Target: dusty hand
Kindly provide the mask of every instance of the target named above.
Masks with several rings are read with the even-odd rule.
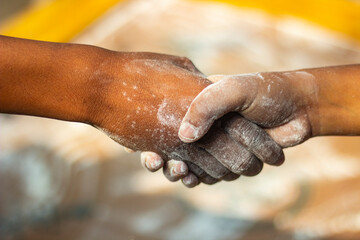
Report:
[[[201,138],[209,129],[215,120],[230,112],[237,112],[249,120],[266,129],[270,136],[282,147],[288,147],[296,145],[303,142],[311,136],[311,125],[309,119],[309,113],[313,100],[306,96],[315,96],[315,94],[308,94],[315,90],[312,75],[302,71],[296,72],[274,73],[264,73],[224,76],[212,76],[221,80],[202,91],[192,103],[183,120],[179,133],[179,137],[185,142],[194,142]],[[253,142],[255,148],[263,148],[262,143],[256,139],[245,137],[249,134],[249,130],[231,116],[227,115],[223,124],[226,131],[237,136],[238,140],[246,145]]]
[[[192,103],[183,121],[185,128],[180,129],[180,137],[187,142],[197,141],[206,133],[215,120],[230,112],[237,112],[259,125],[265,127],[270,136],[282,147],[288,147],[301,143],[311,136],[311,127],[309,123],[307,111],[311,104],[311,99],[304,98],[304,91],[311,92],[313,84],[311,75],[304,72],[290,72],[288,73],[270,73],[229,76],[213,76],[209,78],[213,81],[221,81],[208,87],[200,93],[198,97]],[[222,118],[222,125],[227,132],[235,139],[244,145],[260,159],[267,163],[274,165],[278,165],[282,163],[276,151],[269,151],[269,149],[274,148],[271,141],[268,136],[243,118],[239,118],[236,113],[231,113]],[[161,166],[161,159],[155,155],[148,155],[145,166],[152,171],[158,169],[150,166]],[[187,175],[184,171],[180,177]],[[166,168],[164,170],[165,175],[168,174]],[[184,164],[178,161],[177,165]],[[158,164],[153,164],[153,162],[158,162]],[[174,168],[179,167],[175,164]],[[181,132],[186,129],[185,133]],[[187,178],[184,179],[189,182]]]
[[[182,119],[192,100],[210,83],[187,59],[166,55],[147,53],[113,53],[101,63],[97,78],[97,92],[94,96],[94,111],[92,124],[106,133],[114,140],[127,147],[135,150],[155,152],[166,161],[174,159],[186,162],[188,168],[179,166],[180,172],[188,171],[194,174],[189,177],[196,175],[201,182],[211,184],[223,179],[228,180],[236,179],[240,174],[252,176],[258,173],[263,168],[260,160],[243,146],[235,141],[219,126],[215,126],[208,135],[206,141],[190,144],[182,142],[178,136],[178,130]],[[176,169],[171,166],[172,160],[165,164],[164,170],[169,169],[170,173],[169,180],[176,180]],[[279,147],[270,151],[282,151]],[[232,163],[228,164],[226,159],[230,159]]]

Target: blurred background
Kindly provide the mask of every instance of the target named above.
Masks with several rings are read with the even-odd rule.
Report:
[[[141,167],[138,153],[126,154],[120,146],[92,127],[80,124],[23,116],[0,115],[0,239],[105,239],[228,240],[243,239],[313,240],[360,239],[360,137],[329,137],[312,139],[299,146],[285,150],[287,161],[279,168],[266,166],[261,174],[253,178],[242,177],[234,182],[219,183],[213,186],[200,185],[194,189],[187,189],[180,183],[169,183],[161,173],[149,173]],[[213,1],[205,0],[0,0],[0,34],[42,40],[91,44],[119,51],[150,51],[187,56],[206,74],[233,74],[250,72],[287,70],[341,64],[360,63],[360,0],[238,0]]]

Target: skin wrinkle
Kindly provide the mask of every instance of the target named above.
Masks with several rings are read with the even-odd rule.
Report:
[[[195,146],[184,145],[176,149],[176,152],[173,152],[169,155],[171,156],[175,159],[179,160],[188,159],[197,159],[194,162],[196,165],[205,170],[205,172],[212,176],[213,177],[217,178],[221,178],[228,174],[229,172],[228,170],[211,155],[206,151],[208,150],[202,149],[197,147],[196,143]],[[208,146],[205,148],[209,148]]]
[[[221,133],[218,129],[213,129],[209,132],[213,136],[206,135],[204,139],[197,142],[199,146],[207,149],[207,151],[214,155],[221,163],[233,172],[237,174],[251,175],[254,174],[247,171],[249,169],[242,163],[249,161],[259,161],[256,159],[251,160],[253,155],[249,152],[242,146],[238,144],[230,138],[227,138],[225,134]],[[213,137],[215,137],[221,140],[214,144]],[[251,162],[247,164],[252,164]]]
[[[293,89],[299,89],[299,91],[291,92],[287,92],[280,88],[277,95],[288,101],[284,101],[286,111],[291,112],[290,116],[284,117],[284,115],[279,114],[276,119],[272,119],[271,125],[268,123],[272,129],[266,129],[272,134],[276,131],[278,135],[283,134],[280,138],[280,142],[283,147],[290,146],[306,140],[310,136],[313,134],[312,127],[309,123],[310,121],[307,113],[315,109],[308,105],[314,102],[318,102],[317,98],[318,92],[317,88],[311,89],[315,84],[311,83],[313,80],[313,75],[304,71],[297,71],[299,72],[274,73],[273,79],[269,80],[266,79],[267,72],[264,76],[262,81],[268,81],[268,83],[264,89],[267,94],[272,93],[279,86],[283,86],[279,82],[285,79],[295,79],[299,82]],[[273,105],[276,108],[282,108],[281,104],[269,103],[272,101],[277,101],[272,97],[264,98],[261,100],[266,103],[261,107],[266,108],[271,108]],[[310,97],[299,100],[299,96],[301,96],[301,91],[305,92],[310,89],[309,93],[314,93]],[[279,123],[279,127],[273,127],[274,123]],[[288,134],[296,132],[291,138]],[[270,114],[265,117],[269,118],[272,115]],[[311,88],[307,87],[308,83]]]
[[[297,119],[294,120],[295,117],[293,113],[297,112],[297,105],[290,99],[294,99],[296,102],[296,95],[290,95],[288,94],[284,95],[283,89],[279,90],[279,86],[283,86],[283,79],[277,73],[271,74],[270,73],[270,77],[276,80],[271,80],[266,91],[269,96],[275,95],[275,100],[271,97],[266,97],[262,96],[260,103],[260,107],[257,107],[259,113],[260,112],[267,113],[263,115],[263,120],[259,123],[265,127],[270,127],[280,125],[285,125],[281,130],[281,127],[278,128],[279,133],[275,134],[275,139],[281,146],[286,147],[295,145],[306,140],[309,136],[309,129],[308,124],[303,121],[301,125],[298,124],[296,129],[293,127],[300,121]],[[302,71],[300,72],[291,73],[283,74],[287,77],[295,77],[298,79],[301,77],[310,78],[306,81],[310,81],[313,77],[312,75]],[[271,90],[279,92],[279,95],[272,94]],[[271,135],[277,132],[274,130],[269,131]],[[270,111],[265,111],[266,107],[272,110]],[[289,130],[287,128],[294,130],[295,134]],[[292,136],[287,136],[286,134],[290,135],[293,134]],[[275,102],[278,100],[279,104]],[[265,120],[270,119],[272,120]]]
[[[157,108],[157,112],[156,116],[158,121],[163,127],[154,129],[152,132],[152,136],[155,140],[157,135],[157,140],[159,144],[165,147],[162,151],[163,155],[169,156],[172,158],[176,158],[180,160],[187,159],[192,159],[188,157],[184,157],[184,155],[189,155],[187,150],[179,151],[176,156],[173,154],[168,146],[168,137],[177,138],[176,131],[171,135],[165,136],[164,133],[166,128],[177,129],[180,123],[182,116],[178,114],[178,107],[174,108],[173,103],[168,99],[164,99],[159,104]],[[206,170],[211,173],[217,177],[221,177],[229,172],[225,170],[227,169],[221,170],[217,167],[213,167],[210,163],[208,163],[202,167],[206,168],[211,168]],[[185,112],[192,98],[185,98],[181,101],[181,105],[180,109]],[[144,131],[148,133],[147,129]],[[220,174],[216,172],[221,171]]]
[[[218,106],[220,103],[224,102],[224,107],[236,106],[236,109],[245,109],[250,111],[251,103],[257,100],[254,96],[257,96],[258,88],[255,86],[260,86],[253,79],[249,80],[248,77],[257,77],[263,82],[269,81],[262,74],[256,73],[251,74],[246,74],[224,77],[223,81],[218,82],[202,91],[193,102],[187,114],[193,112],[191,116],[190,121],[194,122],[193,118],[197,119],[198,117],[194,114],[199,114],[200,118],[209,117],[198,129],[190,125],[190,127],[195,128],[195,139],[200,132],[200,137],[209,125],[212,124],[213,119],[222,115],[226,108],[222,108],[222,105]],[[283,162],[284,158],[281,148],[268,137],[258,141],[252,140],[253,147],[246,146],[248,150],[257,151],[257,156],[266,162],[275,165],[279,165]],[[238,164],[238,160],[230,159],[227,164],[223,164],[234,171],[242,171],[256,165],[247,165],[247,162]],[[271,96],[262,98],[262,109],[274,108],[275,103],[277,106],[276,112],[281,112],[281,107]],[[238,96],[242,89],[247,89],[245,92],[254,94],[246,98],[249,103],[248,104],[242,104],[234,98],[234,100],[227,101],[226,98],[231,97]],[[276,80],[271,80],[270,83],[275,86],[269,88],[271,94],[276,95],[273,91],[275,91],[279,88],[279,84],[275,81],[280,77],[274,78]],[[218,157],[223,159],[228,158],[225,153],[222,155],[218,155]],[[258,131],[250,132],[248,131],[244,134],[258,134]],[[216,151],[225,151],[219,145]],[[251,155],[244,159],[251,162]],[[263,129],[263,136],[268,136]],[[280,91],[280,94],[285,96],[283,91]],[[224,101],[218,98],[225,97]],[[267,117],[268,118],[272,117],[271,113]],[[253,87],[255,91],[249,91]],[[241,154],[243,158],[247,154]],[[185,123],[185,128],[187,123],[184,119]],[[234,91],[234,95],[230,93]],[[217,109],[213,107],[217,105]],[[280,122],[282,119],[276,121]],[[270,154],[266,152],[272,152]],[[240,77],[241,79],[236,79]]]
[[[164,157],[169,151],[170,147],[169,140],[170,138],[174,139],[178,137],[175,130],[171,135],[166,135],[165,131],[168,131],[168,127],[174,128],[180,124],[181,119],[182,115],[174,116],[173,113],[177,113],[172,108],[170,112],[171,114],[167,114],[167,109],[168,105],[167,102],[164,102],[162,106],[159,102],[159,109],[156,109],[155,114],[157,116],[157,120],[165,127],[155,128],[151,131],[148,128],[144,129],[144,132],[148,132],[151,136],[154,141],[158,142],[158,146],[163,146],[161,152]],[[141,117],[147,111],[141,110],[140,105],[136,109],[135,113]],[[117,136],[111,135],[114,140],[120,142],[125,145],[124,143],[125,141]],[[132,121],[131,126],[136,132],[138,125],[133,122]],[[133,118],[131,113],[126,115],[126,118]],[[133,90],[139,90],[137,83],[136,87],[132,87]],[[142,147],[134,144],[132,148],[136,147],[137,149]],[[151,95],[152,98],[157,98],[154,92]],[[185,112],[184,106],[185,108],[186,102],[184,102],[182,108]],[[186,101],[190,102],[191,99],[188,98]],[[129,93],[129,95],[137,96],[136,95]],[[145,65],[149,66],[149,61]],[[168,98],[163,100],[168,102]],[[113,129],[118,129],[115,125]],[[134,134],[128,134],[128,136],[132,136]],[[154,109],[149,112],[152,114]],[[177,119],[177,122],[172,122]],[[141,90],[146,89],[142,87]],[[151,60],[150,63],[154,63]],[[138,61],[137,64],[141,64]],[[176,143],[179,144],[180,142]]]
[[[256,157],[257,157],[264,162],[275,165],[278,165],[282,163],[284,159],[284,156],[280,147],[269,137],[265,131],[259,128],[254,124],[240,117],[235,114],[229,114],[230,118],[225,118],[224,123],[225,130],[229,133],[232,138],[241,143],[250,151],[254,153]]]
[[[186,121],[183,120],[184,126],[183,124],[182,128],[190,127],[193,131],[194,139],[192,138],[189,139],[181,135],[182,139],[189,140],[196,140],[205,133],[206,133],[214,121],[215,120],[223,116],[223,112],[230,108],[236,108],[237,106],[241,106],[241,111],[247,108],[249,104],[246,102],[240,103],[236,101],[230,102],[225,100],[227,96],[237,96],[239,93],[239,89],[245,88],[241,85],[247,84],[247,82],[239,81],[232,81],[231,77],[226,76],[221,83],[218,82],[211,85],[204,89],[193,101],[198,103],[196,104],[191,104],[189,111],[193,111],[197,114],[192,118],[184,118],[188,120]],[[237,76],[257,76],[257,72],[252,74],[243,74]],[[206,121],[198,122],[197,120],[198,118],[203,119],[207,119]],[[251,87],[247,86],[248,88],[246,92],[252,91]],[[226,104],[222,105],[220,104],[226,102]],[[244,99],[249,99],[244,96]]]
[[[278,82],[281,81],[282,83],[282,79],[275,73],[264,73],[267,80],[266,81],[271,88],[266,87],[265,92],[260,86],[257,91],[257,96],[249,107],[249,108],[243,111],[242,113],[252,120],[261,118],[261,121],[254,121],[264,127],[269,127],[275,125],[281,124],[287,117],[291,115],[292,109],[292,103],[286,100],[291,98],[288,93],[286,96],[280,89],[283,86]],[[283,106],[284,102],[287,106]],[[269,108],[272,111],[268,111]],[[263,81],[265,79],[263,76]],[[270,90],[268,93],[269,88]]]
[[[87,45],[43,42],[0,36],[0,63],[1,77],[0,90],[1,112],[5,113],[31,115],[56,119],[81,122],[96,126],[105,130],[117,141],[129,147],[157,152],[167,159],[167,152],[182,144],[177,137],[176,131],[159,123],[156,109],[149,114],[144,111],[134,112],[133,106],[159,106],[164,98],[173,99],[176,106],[181,105],[176,101],[185,97],[193,98],[210,83],[198,72],[188,59],[167,55],[148,53],[121,53]],[[290,131],[303,132],[303,136],[284,142],[299,141],[307,134],[311,136],[338,134],[356,134],[360,133],[359,104],[354,97],[358,95],[360,86],[358,79],[360,72],[359,64],[285,72],[239,75],[233,86],[239,89],[243,86],[242,99],[230,98],[229,103],[234,111],[233,104],[243,105],[234,107],[240,111],[255,101],[255,95],[268,94],[271,99],[275,101],[277,96],[283,100],[285,110],[271,119],[269,115],[263,115],[268,119],[261,119],[260,113],[255,111],[253,116],[243,114],[251,120],[272,128],[271,136],[282,135],[285,140]],[[226,100],[227,92],[220,88],[221,97]],[[270,105],[266,108],[262,106],[264,111],[271,111]],[[131,125],[131,120],[137,122],[132,129]],[[127,97],[120,94],[126,89]],[[289,116],[284,116],[286,112],[290,112]],[[335,106],[329,103],[340,103]],[[207,181],[212,178],[206,175]],[[229,89],[231,97],[233,89]],[[227,110],[222,104],[221,109]]]
[[[294,145],[304,141],[310,136],[311,132],[307,111],[305,102],[314,102],[310,99],[301,99],[300,95],[306,92],[303,90],[314,85],[312,75],[304,71],[280,73],[278,72],[244,74],[228,76],[223,76],[222,79],[204,90],[193,101],[183,121],[183,123],[189,120],[191,124],[195,121],[197,129],[196,139],[202,137],[214,120],[214,115],[216,119],[226,113],[236,110],[242,115],[255,123],[267,128],[268,135],[265,131],[261,134],[258,130],[252,129],[248,126],[237,126],[236,131],[233,126],[225,128],[232,138],[244,144],[248,150],[255,154],[255,156],[267,163],[274,165],[279,165],[283,163],[284,159],[283,153],[279,145],[286,147]],[[238,173],[255,166],[256,161],[252,159],[253,155],[247,155],[243,152],[241,161],[231,158],[225,163],[223,162],[225,166]],[[224,154],[218,155],[218,159],[230,158],[224,152],[226,148],[220,144],[217,148],[210,149],[210,152],[215,150]],[[273,137],[278,144],[274,143],[270,136]],[[217,76],[216,81],[221,77]],[[305,86],[309,83],[310,86]]]

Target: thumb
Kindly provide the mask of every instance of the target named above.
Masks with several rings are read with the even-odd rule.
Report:
[[[227,113],[234,111],[244,110],[246,108],[245,104],[248,99],[248,95],[249,91],[246,91],[245,85],[240,81],[226,75],[223,79],[207,87],[194,99],[182,121],[178,134],[180,139],[184,142],[188,143],[196,141],[205,135],[215,121]]]

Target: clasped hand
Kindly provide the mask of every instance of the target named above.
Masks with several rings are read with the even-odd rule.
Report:
[[[121,65],[113,59],[103,66],[116,70],[111,76],[101,77],[108,82],[99,86],[107,88],[107,96],[103,97],[102,104],[107,106],[93,124],[105,132],[113,139],[128,148],[138,151],[143,151],[142,161],[149,170],[155,171],[163,167],[165,175],[171,182],[182,178],[185,186],[192,187],[200,182],[211,184],[221,180],[234,180],[241,175],[250,176],[256,175],[262,170],[263,164],[280,165],[285,159],[281,148],[297,144],[307,139],[311,135],[306,109],[301,107],[303,100],[299,96],[302,86],[297,86],[296,92],[292,87],[291,74],[281,76],[276,73],[269,73],[226,76],[215,76],[208,78],[217,83],[213,84],[187,59],[172,56],[148,53],[129,53],[121,55]],[[116,79],[117,71],[121,72],[123,79]],[[128,103],[126,108],[122,107],[124,101]]]
[[[293,146],[303,142],[311,136],[311,125],[309,119],[309,111],[312,100],[304,98],[305,92],[312,88],[313,81],[312,76],[302,71],[297,72],[277,73],[260,73],[225,76],[220,75],[208,77],[215,83],[207,87],[194,99],[182,121],[179,133],[180,140],[189,143],[198,142],[201,147],[201,142],[213,141],[217,146],[209,150],[227,169],[239,175],[246,175],[237,164],[242,164],[257,168],[253,175],[258,174],[263,162],[275,166],[283,163],[284,156],[281,148]],[[170,180],[174,180],[171,175],[176,176],[175,180],[182,177],[185,185],[195,186],[199,181],[185,171],[180,174],[173,174],[171,169],[179,168],[185,163],[179,162],[165,162],[164,174]],[[157,170],[152,167],[154,161],[161,161],[160,157],[152,153],[143,153],[142,159],[146,159],[145,166],[152,171]],[[232,140],[231,144],[221,139],[220,135],[213,135],[214,123]],[[252,158],[247,158],[232,149],[244,148]]]

